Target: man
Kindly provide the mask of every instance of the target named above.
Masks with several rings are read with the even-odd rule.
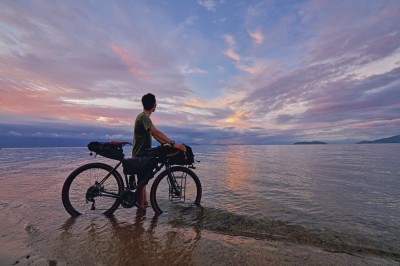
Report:
[[[134,135],[132,155],[133,158],[142,155],[144,150],[152,147],[152,136],[161,144],[167,143],[174,147],[186,152],[186,148],[183,144],[178,144],[173,141],[160,131],[154,126],[150,118],[151,114],[155,112],[156,106],[156,100],[154,95],[150,93],[142,96],[143,112],[139,114],[136,118],[134,131]]]
[[[139,114],[136,118],[134,130],[134,136],[132,154],[132,158],[142,156],[144,151],[145,150],[152,147],[152,136],[161,144],[169,144],[174,147],[183,151],[186,151],[186,147],[182,144],[176,143],[155,127],[152,122],[150,118],[151,114],[155,112],[156,106],[156,100],[154,94],[148,93],[142,97],[143,112]],[[146,190],[144,186],[139,193],[139,204],[143,206],[146,204]]]

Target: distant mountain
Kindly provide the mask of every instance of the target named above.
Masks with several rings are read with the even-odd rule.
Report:
[[[317,144],[326,144],[328,143],[317,141],[312,141],[310,142],[297,142],[293,144],[296,145],[308,145],[312,144],[310,145]]]
[[[366,144],[383,143],[400,143],[400,135],[396,135],[398,136],[393,136],[388,138],[384,138],[376,140],[370,141],[363,141],[356,143],[359,144]]]

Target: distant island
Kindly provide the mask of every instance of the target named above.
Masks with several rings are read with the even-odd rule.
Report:
[[[367,144],[384,143],[400,143],[400,135],[396,135],[398,136],[394,136],[386,138],[379,139],[371,141],[363,141],[356,143],[359,144]]]
[[[328,143],[317,141],[313,141],[307,142],[307,141],[305,142],[297,142],[293,144],[296,145],[308,145],[312,144],[310,145],[321,144],[326,144]]]

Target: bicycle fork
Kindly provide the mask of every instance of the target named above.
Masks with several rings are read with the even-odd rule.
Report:
[[[168,173],[169,193],[169,198],[171,202],[176,201],[181,201],[183,198],[183,201],[185,201],[185,197],[184,193],[185,187],[184,183],[185,183],[183,179],[186,177],[182,177],[179,184],[175,176],[170,170],[169,166],[167,166]]]

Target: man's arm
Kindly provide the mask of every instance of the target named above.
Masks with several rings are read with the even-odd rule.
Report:
[[[171,139],[166,136],[166,135],[157,129],[156,128],[153,124],[150,128],[151,133],[154,138],[161,144],[168,143],[169,145],[172,141]],[[175,143],[173,146],[183,151],[186,151],[186,147],[185,146],[181,144]]]

